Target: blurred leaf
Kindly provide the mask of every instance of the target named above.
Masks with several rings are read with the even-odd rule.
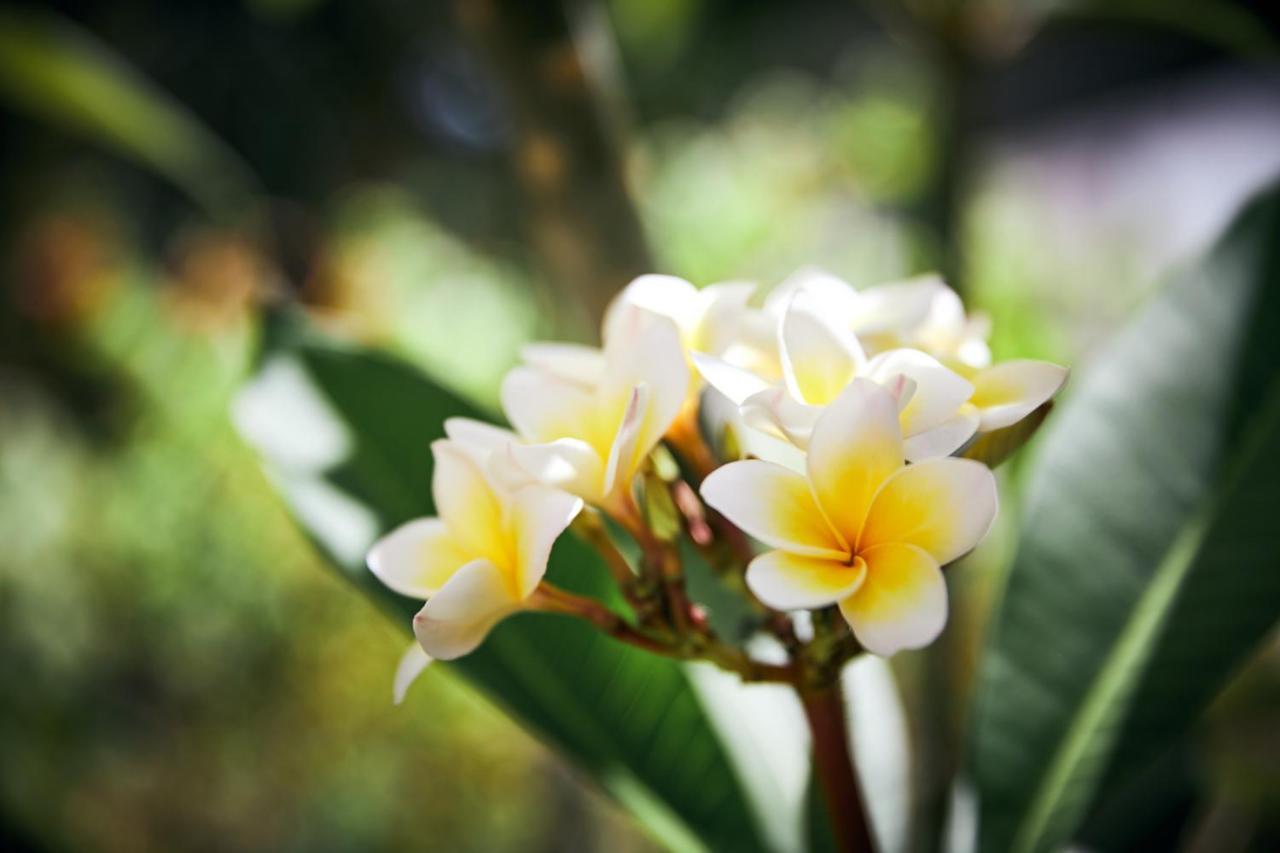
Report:
[[[56,123],[107,146],[172,181],[213,217],[232,222],[249,214],[254,197],[254,181],[235,153],[184,108],[141,76],[92,35],[53,13],[0,7],[0,97],[14,107]]]
[[[979,849],[1047,850],[1062,846],[1094,799],[1106,768],[1117,779],[1184,729],[1273,625],[1280,610],[1280,528],[1274,521],[1280,493],[1280,197],[1274,189],[1246,210],[1203,264],[1152,303],[1097,363],[1046,435],[1028,496],[1023,537],[983,667],[972,754],[981,807]]]
[[[755,820],[719,740],[679,664],[615,642],[575,619],[526,613],[504,621],[478,651],[452,665],[512,714],[586,769],[672,849],[760,849]],[[432,514],[430,441],[442,436],[444,418],[478,413],[407,365],[385,356],[325,343],[289,322],[276,322],[268,329],[266,355],[259,372],[237,400],[236,419],[241,432],[267,456],[272,476],[306,530],[350,580],[381,604],[407,632],[420,602],[397,596],[381,585],[364,566],[364,553],[374,537],[409,518]],[[595,553],[571,536],[562,537],[554,549],[549,577],[564,586],[611,602],[615,592]]]
[[[1090,0],[1086,2],[1060,5],[1056,11],[1059,18],[1096,19],[1135,23],[1167,29],[1243,56],[1258,58],[1274,58],[1280,54],[1280,44],[1270,32],[1265,21],[1244,4],[1227,0],[1183,0],[1173,3],[1156,0]]]

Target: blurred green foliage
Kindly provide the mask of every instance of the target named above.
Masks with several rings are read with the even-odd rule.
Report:
[[[391,675],[405,637],[324,570],[228,421],[232,395],[250,369],[254,320],[263,302],[292,301],[330,335],[392,350],[483,410],[495,407],[496,381],[523,342],[553,334],[589,339],[577,298],[535,257],[516,135],[522,109],[445,4],[284,1],[81,3],[0,12],[0,247],[0,756],[0,839],[6,846],[85,850],[646,849],[654,843],[566,766],[443,668],[422,679],[402,708],[390,706]],[[1182,214],[1149,179],[1140,215],[1116,215],[1089,195],[1107,182],[1051,149],[1083,131],[1116,143],[1121,131],[1087,111],[1104,99],[1153,124],[1178,80],[1239,68],[1231,50],[1263,62],[1273,49],[1276,13],[1240,2],[1194,3],[1186,13],[1149,4],[884,4],[609,0],[575,21],[575,36],[604,103],[623,104],[613,128],[657,266],[700,282],[747,277],[768,286],[803,264],[818,264],[862,285],[938,266],[957,243],[966,298],[992,316],[996,357],[1029,356],[1082,365],[1158,286],[1169,266],[1207,244],[1225,215],[1203,227],[1198,243],[1164,235]],[[1156,770],[1173,836],[1132,834],[1126,844],[1262,850],[1277,836],[1275,649],[1260,654]],[[952,797],[943,780],[958,765],[966,707],[986,626],[1014,548],[1022,480],[1033,459],[1021,455],[1007,469],[1001,526],[981,551],[951,574],[952,626],[934,649],[895,660],[917,758],[914,850],[935,849],[934,825]],[[1120,787],[1084,826],[1087,840],[1115,839],[1113,815],[1129,818],[1146,799]],[[1251,156],[1267,168],[1265,144],[1212,164],[1217,178]],[[1142,149],[1106,175],[1155,156]]]

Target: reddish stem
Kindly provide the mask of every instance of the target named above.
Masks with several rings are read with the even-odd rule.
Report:
[[[804,708],[812,735],[815,767],[837,846],[843,853],[873,853],[874,849],[848,740],[844,696],[837,681],[820,687],[797,686],[797,692]]]

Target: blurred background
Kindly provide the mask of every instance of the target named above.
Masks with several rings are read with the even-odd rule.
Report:
[[[1245,199],[1280,173],[1280,7],[1262,2],[959,0],[607,0],[572,2],[350,0],[123,0],[0,5],[0,847],[11,850],[649,850],[654,843],[560,761],[449,672],[433,671],[395,708],[390,687],[403,636],[315,557],[231,423],[231,402],[251,363],[262,305],[295,302],[333,334],[395,351],[482,407],[494,408],[498,379],[523,343],[546,336],[588,341],[610,295],[641,271],[773,284],[800,266],[818,264],[860,286],[936,268],[994,321],[996,357],[1039,357],[1077,366],[1165,280],[1208,247]],[[1218,849],[1265,849],[1280,838],[1280,661],[1273,647],[1246,670],[1205,721],[1180,835]],[[906,694],[932,678],[966,695],[993,587],[1010,548],[1022,459],[1006,471],[1002,533],[973,571],[955,575],[956,616],[938,648],[895,661]],[[926,736],[959,740],[963,701],[916,725]]]

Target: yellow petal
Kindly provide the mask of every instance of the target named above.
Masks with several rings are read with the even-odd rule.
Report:
[[[522,601],[531,594],[545,574],[552,546],[582,509],[583,501],[562,491],[539,485],[529,485],[518,490],[511,498],[511,531],[516,553],[515,593]]]
[[[749,565],[745,580],[753,594],[762,602],[771,607],[784,610],[824,607],[838,602],[853,594],[862,583],[866,573],[866,564],[860,558],[854,557],[852,564],[841,561],[803,556],[776,549],[756,558]]]
[[[414,598],[425,599],[437,592],[456,571],[477,556],[456,542],[440,518],[422,518],[405,523],[378,540],[371,549],[366,560],[368,567],[379,580],[395,592]]]
[[[512,369],[504,378],[501,389],[501,400],[504,412],[518,433],[528,442],[543,443],[566,437],[584,437],[584,425],[592,421],[595,401],[592,392],[580,385],[552,374],[529,367],[520,366]]]
[[[820,416],[810,439],[807,463],[808,477],[819,504],[832,525],[849,544],[856,542],[874,495],[888,477],[903,465],[903,446],[898,423],[897,403],[890,393],[869,379],[857,379]]]
[[[840,603],[841,611],[857,638],[865,648],[875,654],[888,657],[901,650],[920,648],[932,642],[945,626],[948,608],[945,582],[938,564],[928,553],[914,546],[887,543],[860,553],[866,564],[866,578],[857,591]]]
[[[701,491],[705,501],[745,532],[768,545],[802,555],[840,560],[846,559],[849,552],[826,521],[813,496],[806,478],[777,464],[756,460],[729,463],[714,471],[702,484]]]
[[[779,341],[785,380],[791,395],[800,401],[813,405],[824,406],[833,401],[855,376],[865,360],[861,347],[851,331],[824,318],[811,308],[805,307],[802,294],[797,294],[782,319]]]
[[[857,546],[858,553],[882,544],[895,543],[914,545],[926,551],[940,564],[951,562],[976,546],[989,530],[997,511],[996,481],[988,468],[972,460],[948,458],[928,460],[902,468],[888,480],[873,500]]]
[[[970,402],[979,409],[981,416],[980,431],[987,432],[1012,425],[1055,395],[1065,382],[1068,374],[1067,369],[1049,362],[1026,360],[1013,360],[1000,363],[979,372],[973,377],[974,393]]]
[[[472,456],[458,444],[449,440],[438,440],[431,445],[436,464],[433,473],[432,491],[438,513],[447,525],[452,537],[474,556],[483,555],[503,565],[510,565],[510,554],[505,542],[503,509],[497,495]]]

